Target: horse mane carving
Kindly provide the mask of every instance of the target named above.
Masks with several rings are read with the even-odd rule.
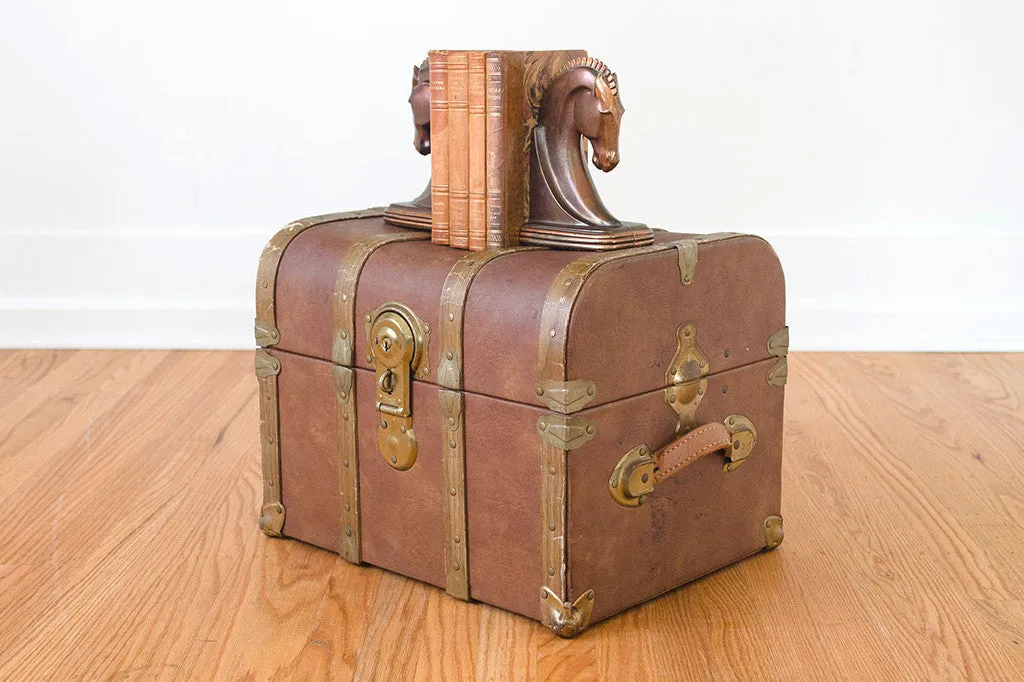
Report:
[[[602,62],[592,57],[581,57],[567,62],[554,76],[543,90],[530,153],[530,218],[520,234],[522,243],[590,250],[604,250],[650,243],[654,239],[651,231],[643,225],[619,221],[608,211],[595,188],[584,158],[584,137],[593,145],[592,163],[606,173],[619,163],[618,136],[624,108],[620,100],[617,76]]]
[[[413,114],[414,132],[413,146],[422,155],[430,155],[430,78],[429,59],[425,59],[418,67],[414,65],[411,90],[408,100]],[[431,230],[431,184],[429,180],[426,187],[422,193],[410,201],[393,203],[385,209],[384,220],[390,224],[427,230]]]

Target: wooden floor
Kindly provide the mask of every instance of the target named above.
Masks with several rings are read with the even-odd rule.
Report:
[[[0,680],[289,677],[294,679],[523,678],[534,679],[641,678],[1021,678],[1024,674],[1024,355],[796,354],[790,357],[783,494],[786,538],[780,549],[749,559],[590,629],[577,640],[563,642],[535,623],[482,605],[458,602],[440,591],[373,568],[350,566],[333,555],[293,541],[266,539],[255,525],[260,490],[256,390],[251,353],[193,352],[0,351]]]

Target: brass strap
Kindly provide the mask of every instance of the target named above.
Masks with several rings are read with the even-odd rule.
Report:
[[[333,316],[335,335],[332,351],[332,359],[335,364],[346,366],[353,366],[355,301],[357,283],[362,270],[369,257],[379,248],[392,243],[430,239],[430,234],[421,232],[404,232],[373,235],[357,242],[351,246],[342,258],[338,268],[333,297]]]
[[[255,372],[258,380],[263,487],[263,499],[259,524],[262,531],[269,536],[280,537],[285,518],[285,511],[282,505],[279,430],[278,393],[277,378],[281,368],[280,361],[266,350],[257,349],[255,355]]]
[[[384,245],[397,242],[429,239],[430,234],[413,232],[374,235],[361,240],[349,247],[339,264],[333,299],[333,320],[335,332],[335,341],[332,354],[338,455],[339,459],[338,474],[340,513],[340,555],[352,563],[361,562],[361,526],[360,522],[356,402],[354,398],[355,386],[353,365],[355,300],[357,282],[365,263],[373,252]]]
[[[339,553],[343,558],[352,563],[361,563],[361,535],[359,499],[357,441],[357,419],[355,393],[354,368],[332,365],[335,394],[335,414],[337,427],[337,447],[340,463],[338,470],[341,511],[341,523]]]
[[[383,207],[378,207],[356,211],[327,214],[305,218],[291,223],[278,232],[268,243],[262,253],[258,268],[256,290],[256,311],[255,332],[257,346],[265,347],[276,345],[280,340],[280,335],[276,325],[276,305],[275,300],[277,271],[285,249],[297,235],[309,228],[326,223],[363,218],[383,216]]]
[[[444,515],[446,564],[446,589],[449,594],[463,600],[470,600],[465,482],[465,428],[463,382],[463,326],[465,305],[472,281],[486,264],[504,255],[538,249],[535,246],[473,252],[458,260],[446,278],[442,291],[439,316],[440,324],[441,358],[437,377],[442,418],[444,490]]]
[[[587,279],[602,265],[622,259],[678,249],[695,262],[691,244],[727,238],[734,235],[709,235],[699,237],[613,251],[585,255],[570,262],[559,272],[550,289],[542,311],[539,344],[538,385],[543,386],[545,382],[563,382],[568,380],[566,369],[567,340],[570,317],[575,302]],[[539,601],[542,621],[550,620],[552,614],[547,601],[553,595],[563,602],[568,602],[566,525],[568,509],[567,450],[556,444],[541,430],[542,564],[543,575]],[[556,420],[564,417],[553,412],[542,418]]]

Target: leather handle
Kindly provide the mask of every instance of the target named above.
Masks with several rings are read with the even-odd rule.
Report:
[[[732,434],[724,423],[711,423],[693,429],[653,455],[655,465],[654,474],[654,481],[660,483],[694,462],[719,450],[725,454],[727,450],[733,448]]]
[[[725,456],[724,472],[728,473],[739,467],[752,451],[757,432],[749,419],[740,415],[731,415],[720,423],[708,423],[692,429],[652,455],[645,444],[637,446],[625,454],[616,465],[609,481],[609,491],[613,499],[624,507],[639,507],[654,489],[654,484],[662,482],[704,457],[719,452]]]

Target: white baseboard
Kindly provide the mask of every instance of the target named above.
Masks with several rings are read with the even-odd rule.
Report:
[[[0,234],[0,347],[107,348],[252,348],[254,275],[261,248],[275,230],[259,231],[204,231],[131,233],[63,231]],[[788,316],[792,350],[961,351],[1024,351],[1024,235],[1004,232],[887,235],[779,232],[765,234],[778,250],[787,274]]]

